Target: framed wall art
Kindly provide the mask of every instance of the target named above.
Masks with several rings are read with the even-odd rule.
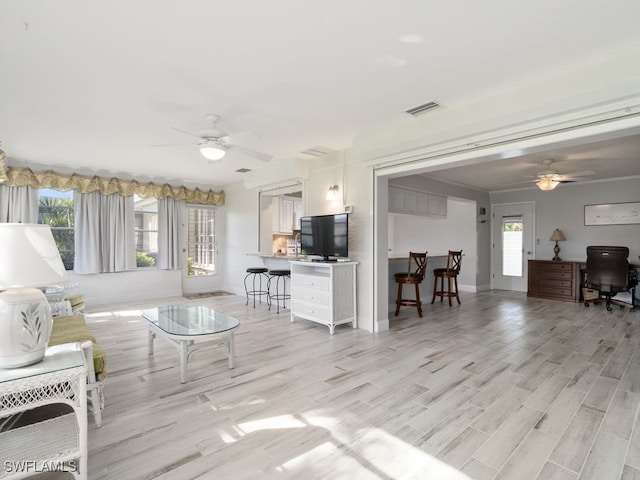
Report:
[[[640,224],[640,202],[628,202],[626,203],[598,204],[599,205],[585,205],[584,210],[584,224],[587,226],[602,225],[617,225]]]

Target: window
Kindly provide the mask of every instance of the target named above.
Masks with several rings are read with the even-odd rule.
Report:
[[[523,219],[521,215],[518,216],[502,217],[503,266],[503,276],[509,276],[522,277],[523,273]]]
[[[216,207],[211,207],[189,205],[187,208],[187,259],[188,275],[210,275],[215,273],[216,261]]]
[[[142,198],[134,194],[135,235],[136,257],[136,266],[141,268],[148,267],[155,267],[158,250],[158,203],[156,198],[152,197]]]
[[[38,223],[45,224],[50,226],[61,257],[66,270],[73,270],[75,252],[74,239],[74,220],[73,197],[73,191],[62,192],[48,189],[39,189],[38,193],[39,197],[39,202]]]

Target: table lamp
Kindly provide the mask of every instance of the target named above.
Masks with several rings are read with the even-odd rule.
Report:
[[[42,360],[50,337],[52,322],[51,311],[43,291],[36,288],[67,281],[67,275],[49,225],[13,223],[0,223],[0,357],[0,368],[15,368],[36,363]]]
[[[560,249],[558,245],[558,241],[565,241],[566,239],[562,232],[558,229],[555,229],[552,234],[550,238],[550,241],[555,241],[555,245],[553,250],[555,255],[552,260],[555,261],[559,261],[561,260],[559,256],[558,256]]]

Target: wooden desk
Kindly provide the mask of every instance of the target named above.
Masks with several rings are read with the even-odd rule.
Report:
[[[574,302],[580,302],[580,262],[568,261],[536,260],[528,260],[528,287],[527,296],[550,299]]]

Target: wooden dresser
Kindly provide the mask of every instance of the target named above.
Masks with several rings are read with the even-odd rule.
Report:
[[[528,260],[528,296],[542,298],[576,302],[580,302],[580,287],[579,283],[580,273],[580,262],[543,260]]]

